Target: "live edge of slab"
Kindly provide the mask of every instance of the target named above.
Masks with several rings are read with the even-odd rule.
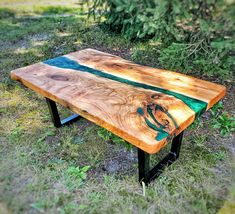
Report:
[[[198,116],[210,108],[221,99],[225,96],[226,90],[224,86],[195,78],[175,72],[139,65],[116,56],[91,49],[87,49],[79,51],[12,71],[11,74],[12,79],[19,81],[26,86],[46,97],[68,108],[100,126],[105,128],[139,148],[151,154],[156,153],[176,136],[190,125],[195,119]]]

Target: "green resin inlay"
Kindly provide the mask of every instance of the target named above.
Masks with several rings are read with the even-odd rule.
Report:
[[[69,59],[68,57],[63,56],[59,57],[45,61],[43,62],[48,65],[53,66],[60,68],[76,70],[82,72],[86,72],[105,78],[116,81],[136,87],[138,87],[155,91],[165,94],[173,96],[178,99],[182,101],[190,108],[194,111],[197,117],[203,113],[206,109],[207,103],[203,101],[186,96],[181,94],[164,89],[146,84],[133,81],[116,76],[102,71],[85,66],[80,64],[74,60]],[[160,141],[165,138],[170,138],[170,134],[163,130],[167,127],[158,122],[153,113],[153,110],[150,103],[147,107],[147,111],[148,113],[155,123],[155,124],[151,123],[144,114],[143,108],[137,108],[137,112],[144,117],[146,124],[152,129],[158,132],[155,140]],[[171,119],[174,124],[177,130],[178,126],[176,122],[170,113],[162,107],[160,105],[154,104],[155,110],[159,110],[163,112]]]
[[[167,128],[167,125],[163,125],[159,122],[157,120],[153,113],[153,110],[159,110],[166,114],[172,121],[174,123],[176,130],[178,127],[178,126],[176,122],[170,113],[162,107],[160,105],[151,103],[152,104],[148,104],[146,108],[147,108],[147,112],[152,119],[155,123],[156,124],[154,124],[149,121],[144,113],[144,112],[143,108],[138,107],[137,111],[140,115],[144,117],[146,123],[149,127],[158,132],[157,137],[156,135],[156,140],[159,141],[165,138],[166,138],[170,137],[169,133],[164,130],[165,129]]]
[[[146,123],[150,128],[158,132],[157,137],[156,135],[156,140],[159,141],[160,141],[165,138],[169,136],[169,134],[165,131],[163,130],[164,126],[163,126],[159,128],[148,120],[144,114],[144,112],[142,108],[138,108],[137,111],[139,114],[143,116]],[[156,121],[155,117],[153,115],[154,121]],[[157,122],[158,125],[161,123]]]
[[[48,65],[53,66],[60,68],[77,70],[83,72],[87,72],[98,76],[116,81],[130,85],[159,92],[169,95],[171,95],[181,100],[195,112],[197,116],[204,112],[206,110],[207,104],[207,103],[200,100],[199,100],[174,92],[168,90],[153,86],[142,83],[136,82],[119,77],[115,76],[111,74],[82,65],[75,61],[68,58],[64,56],[60,57],[59,57],[45,61],[43,62]]]

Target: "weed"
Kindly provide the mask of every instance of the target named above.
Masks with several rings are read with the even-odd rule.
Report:
[[[55,130],[51,130],[47,131],[44,135],[43,133],[43,136],[38,139],[37,142],[38,143],[43,142],[46,138],[51,136],[55,136]]]
[[[191,130],[195,130],[195,129],[203,126],[202,121],[201,123],[201,118],[196,118],[196,120],[190,125],[189,129]]]
[[[198,135],[194,136],[194,138],[192,140],[193,144],[194,142],[196,146],[200,147],[204,147],[204,143],[205,143],[208,137],[205,135]]]
[[[220,151],[213,153],[213,156],[215,160],[216,161],[220,160],[220,161],[225,159],[226,157],[226,152],[222,150],[223,151]]]
[[[80,183],[85,180],[87,176],[87,172],[90,168],[90,166],[86,166],[82,167],[77,166],[77,167],[72,166],[68,168],[67,172],[69,177],[74,179],[79,183]]]
[[[100,137],[106,141],[109,141],[110,140],[115,143],[119,144],[123,146],[128,150],[130,150],[134,147],[132,145],[119,137],[115,135],[107,130],[103,128],[99,128],[101,129],[98,129],[97,133]]]
[[[219,102],[212,107],[210,113],[211,111],[212,116],[217,116],[221,111],[224,107],[223,102],[219,101],[221,102]]]
[[[16,127],[12,130],[10,137],[9,135],[9,140],[12,142],[16,142],[20,140],[20,138],[23,134],[24,130],[23,131],[22,127],[18,126]]]
[[[223,136],[230,134],[230,133],[235,131],[235,117],[230,116],[227,112],[223,112],[223,113],[213,120],[213,127],[214,129],[218,129],[220,130],[220,134]]]
[[[68,204],[64,204],[66,205],[61,209],[60,213],[62,214],[71,213],[76,213],[77,210],[81,210],[82,206],[77,204],[76,202],[69,202]]]
[[[31,207],[42,213],[43,212],[45,212],[43,211],[49,207],[48,205],[48,201],[49,200],[45,199],[43,200],[36,201],[36,202],[31,204]]]
[[[77,145],[82,144],[85,142],[84,138],[83,138],[80,136],[76,136],[73,141],[74,144],[79,144]]]

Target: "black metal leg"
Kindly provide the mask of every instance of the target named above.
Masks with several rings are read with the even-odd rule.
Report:
[[[173,139],[172,141],[171,152],[172,153],[175,155],[176,159],[179,157],[179,156],[181,145],[183,138],[183,132],[182,132],[174,138]]]
[[[64,125],[68,125],[78,120],[81,116],[77,114],[72,115],[62,120],[60,120],[60,118],[56,104],[53,100],[51,100],[48,98],[46,98],[46,101],[48,105],[49,110],[54,126],[58,128]]]
[[[171,148],[170,153],[163,158],[159,163],[150,170],[150,162],[149,164],[150,155],[142,150],[140,149],[138,149],[138,155],[139,175],[139,181],[140,183],[143,182],[147,185],[161,174],[164,168],[172,164],[179,156],[180,149],[183,137],[183,132],[180,133],[180,134],[173,139]]]
[[[139,180],[140,182],[144,181],[144,182],[148,180],[147,174],[149,170],[150,164],[150,155],[142,150],[140,149],[138,149],[138,156],[139,172]]]

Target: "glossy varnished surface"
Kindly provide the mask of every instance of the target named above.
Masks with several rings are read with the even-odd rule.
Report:
[[[82,51],[69,54],[70,58],[77,60],[80,63],[99,70],[108,71],[108,73],[111,73],[121,77],[150,85],[159,87],[168,90],[182,94],[197,99],[204,101],[208,104],[207,109],[211,108],[213,105],[225,95],[226,89],[224,86],[192,77],[187,75],[181,74],[177,72],[168,71],[166,70],[153,68],[136,64],[132,62],[128,61],[116,56],[91,49],[86,49]]]
[[[49,98],[67,107],[86,118],[107,129],[145,151],[149,153],[155,153],[159,150],[176,135],[189,126],[194,120],[196,115],[200,114],[211,106],[224,96],[226,90],[223,86],[200,80],[173,72],[141,66],[112,55],[89,49],[73,53],[57,58],[16,70],[11,72],[12,78],[21,82],[28,87]]]

